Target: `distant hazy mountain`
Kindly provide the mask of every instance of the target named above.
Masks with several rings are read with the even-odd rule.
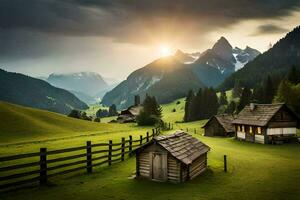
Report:
[[[116,85],[115,86],[121,82],[117,79],[109,77],[103,77],[104,81],[110,86]]]
[[[115,104],[122,108],[127,107],[133,103],[133,96],[137,94],[143,96],[147,93],[156,96],[159,102],[163,103],[171,101],[177,98],[185,96],[188,90],[191,89],[197,90],[201,87],[208,86],[216,87],[227,77],[234,72],[235,72],[236,68],[241,68],[246,63],[259,54],[259,52],[249,47],[243,50],[238,48],[233,49],[227,40],[222,36],[211,49],[209,49],[202,53],[185,53],[179,50],[172,56],[165,58],[161,58],[130,74],[126,80],[121,83],[103,97],[102,104],[107,105]]]
[[[266,52],[258,56],[252,61],[247,64],[240,70],[236,72],[229,77],[221,84],[220,89],[228,89],[233,87],[235,82],[239,81],[243,84],[253,87],[258,83],[266,79],[268,75],[277,75],[282,76],[287,73],[293,65],[300,70],[300,27],[297,27],[283,38],[276,43],[273,47]],[[253,50],[248,48],[248,52],[251,51]]]
[[[57,87],[58,87],[71,91],[75,91],[84,93],[90,96],[94,96],[98,92],[108,87],[108,85],[98,73],[90,72],[78,72],[80,73],[60,74],[50,74],[47,80],[49,83]]]
[[[50,74],[47,80],[51,85],[68,90],[77,96],[78,98],[87,103],[95,103],[99,97],[98,94],[102,91],[106,91],[110,87],[98,73],[90,72],[78,72],[80,73],[60,74]],[[102,97],[101,95],[100,98]]]
[[[95,102],[99,102],[101,101],[96,98],[97,97],[92,97],[84,93],[76,91],[68,91],[71,92],[73,94],[79,99],[89,105],[92,104],[97,103]]]
[[[140,95],[142,100],[146,93],[156,96],[159,102],[163,103],[168,102],[174,99],[185,96],[188,90],[191,89],[197,90],[204,85],[197,77],[193,72],[191,68],[186,66],[173,57],[167,57],[158,59],[142,68],[135,71],[128,76],[126,80],[120,83],[119,85],[109,92],[103,97],[102,104],[107,105],[116,104],[120,108],[124,108],[128,106],[133,104],[134,100],[134,95]]]
[[[71,93],[63,89],[57,88],[51,85],[45,81],[27,76],[22,74],[16,73],[7,72],[0,69],[0,100],[13,103],[31,107],[38,108],[60,113],[67,114],[73,109],[86,109],[89,107],[81,101]]]

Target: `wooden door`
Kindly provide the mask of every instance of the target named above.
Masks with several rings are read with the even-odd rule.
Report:
[[[167,161],[166,163],[167,156],[166,154],[158,153],[154,152],[156,153],[152,153],[152,178],[155,180],[163,181],[167,180]]]
[[[246,139],[245,137],[246,141],[254,142],[254,133],[248,133],[250,132],[246,133]]]

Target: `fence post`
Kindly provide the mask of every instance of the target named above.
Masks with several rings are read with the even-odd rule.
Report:
[[[143,136],[141,134],[140,136],[140,147],[142,144],[143,140]]]
[[[196,135],[196,129],[195,127],[194,132]]]
[[[155,131],[156,130],[152,129],[152,134],[154,138],[155,135]]]
[[[125,139],[126,138],[122,137],[122,140],[121,149],[122,147],[121,152],[121,160],[124,161],[125,153]]]
[[[112,159],[112,140],[109,140],[109,145],[108,158],[108,164],[111,165]]]
[[[224,155],[224,172],[227,172],[227,157],[228,156]]]
[[[171,130],[171,124],[169,122],[168,126],[169,125],[168,129]]]
[[[131,156],[132,150],[132,135],[129,135],[129,156]]]
[[[46,185],[47,183],[47,148],[40,148],[40,185]]]
[[[146,139],[147,137],[146,141],[149,142],[149,132],[145,133],[147,134]]]
[[[86,164],[87,166],[86,165],[87,169],[87,173],[92,173],[92,150],[91,141],[87,141],[86,144],[86,162],[87,160]]]

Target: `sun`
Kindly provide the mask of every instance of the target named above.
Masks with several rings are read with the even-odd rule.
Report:
[[[168,56],[172,54],[171,49],[167,44],[161,44],[159,48],[159,52],[161,56],[166,57],[164,56]]]

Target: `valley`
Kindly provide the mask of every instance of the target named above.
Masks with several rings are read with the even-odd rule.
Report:
[[[191,0],[187,1],[174,1],[170,0],[152,1],[147,0],[131,1],[118,0],[110,1],[56,0],[36,1],[0,0],[0,200],[83,200],[87,199],[118,200],[299,200],[300,156],[300,0],[239,1],[235,0],[219,1]]]

